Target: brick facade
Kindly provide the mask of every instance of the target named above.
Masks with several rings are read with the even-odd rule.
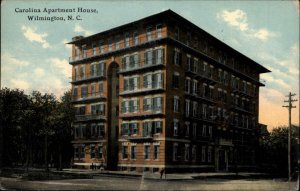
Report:
[[[113,169],[137,171],[157,171],[161,168],[165,168],[169,171],[188,170],[198,171],[217,170],[229,170],[237,166],[248,167],[255,165],[255,153],[258,142],[257,135],[259,128],[258,119],[259,87],[264,85],[259,82],[259,73],[271,72],[257,63],[228,46],[172,11],[168,10],[122,26],[87,37],[74,37],[70,43],[73,45],[70,63],[73,67],[72,72],[72,80],[73,102],[76,109],[76,121],[74,125],[74,165],[88,167],[92,164],[102,165],[109,169]]]

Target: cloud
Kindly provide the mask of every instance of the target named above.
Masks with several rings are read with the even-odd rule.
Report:
[[[33,42],[37,42],[41,44],[42,44],[43,49],[44,48],[48,48],[50,47],[49,43],[44,39],[49,35],[46,33],[40,34],[36,33],[36,29],[33,29],[29,27],[27,27],[23,25],[21,28],[25,37],[30,41]]]
[[[218,17],[221,18],[230,25],[238,28],[239,30],[244,31],[248,29],[247,17],[246,13],[241,10],[238,9],[233,11],[224,10],[220,13],[217,14]]]
[[[277,36],[275,35],[276,34],[266,29],[259,29],[258,31],[254,32],[254,37],[255,37],[259,39],[264,41],[270,38],[271,37]]]
[[[288,89],[286,90],[290,89],[290,85],[285,82],[281,79],[276,78],[275,80],[274,76],[273,78],[271,74],[267,74],[261,77],[263,80],[266,80],[266,83],[274,83],[275,85],[280,87],[283,88]]]
[[[30,87],[29,83],[27,81],[18,79],[12,79],[10,80],[11,86],[10,88],[17,88],[25,90],[28,90]]]
[[[80,25],[79,24],[75,24],[74,31],[75,32],[81,33],[82,34],[83,32],[84,36],[89,36],[93,34],[94,33],[85,29]]]
[[[30,64],[28,61],[20,60],[15,58],[12,54],[6,53],[5,53],[1,55],[1,61],[2,65],[11,65],[22,66],[26,66]]]
[[[249,27],[248,18],[247,20],[247,15],[243,10],[237,9],[232,11],[227,10],[223,10],[223,11],[217,13],[217,18],[223,21],[229,25],[239,30],[244,34],[247,36],[258,39],[262,41],[266,41],[272,37],[278,36],[275,33],[265,28],[256,29],[252,28]]]
[[[66,59],[52,58],[51,58],[47,60],[50,64],[52,68],[57,69],[66,77],[70,77],[71,75],[71,67]]]
[[[41,77],[45,75],[44,69],[40,68],[36,68],[35,70],[34,68],[34,75],[37,77]]]

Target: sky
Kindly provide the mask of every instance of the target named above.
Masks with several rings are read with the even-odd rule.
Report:
[[[109,1],[44,1],[30,0],[26,1],[4,0],[1,4],[1,88],[5,87],[22,89],[29,94],[33,89],[45,93],[53,93],[59,98],[66,91],[70,89],[71,69],[68,60],[71,55],[71,47],[65,43],[70,42],[73,37],[79,35],[87,36],[170,9],[182,16],[230,46],[272,71],[271,73],[261,74],[261,80],[266,86],[260,88],[259,122],[268,125],[268,129],[288,124],[288,110],[282,106],[289,92],[297,94],[294,98],[299,100],[299,3],[295,1],[196,1],[171,0],[167,1],[119,1],[115,0]],[[28,16],[35,16],[62,17],[66,20],[44,21],[29,20]],[[297,108],[292,110],[292,124],[299,124],[299,102],[293,102]],[[76,13],[43,12],[45,8],[53,10],[58,8],[63,9],[75,9]],[[96,12],[77,12],[80,7],[86,10],[96,9]],[[67,20],[68,15],[73,17],[80,16],[80,20]],[[42,12],[30,12],[38,9]]]

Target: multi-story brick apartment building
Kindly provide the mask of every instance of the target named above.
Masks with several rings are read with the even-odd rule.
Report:
[[[180,170],[227,170],[231,168],[251,166],[255,164],[255,154],[258,141],[259,126],[258,121],[259,87],[264,86],[259,79],[259,74],[270,71],[222,42],[171,10],[162,12],[103,32],[86,37],[79,36],[72,39],[72,56],[69,63],[73,66],[72,73],[72,80],[73,102],[76,109],[76,121],[74,125],[74,165],[81,165],[102,164],[109,169],[130,170],[145,170],[156,171],[164,167],[167,171]]]

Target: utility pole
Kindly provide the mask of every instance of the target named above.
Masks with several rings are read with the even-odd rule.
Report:
[[[293,106],[292,103],[298,100],[294,99],[291,98],[297,94],[292,94],[291,92],[285,97],[288,97],[288,100],[285,100],[283,101],[288,103],[288,105],[284,106],[281,107],[287,107],[289,111],[289,122],[288,139],[288,179],[290,183],[291,180],[291,112],[292,108],[296,108],[296,106]]]

